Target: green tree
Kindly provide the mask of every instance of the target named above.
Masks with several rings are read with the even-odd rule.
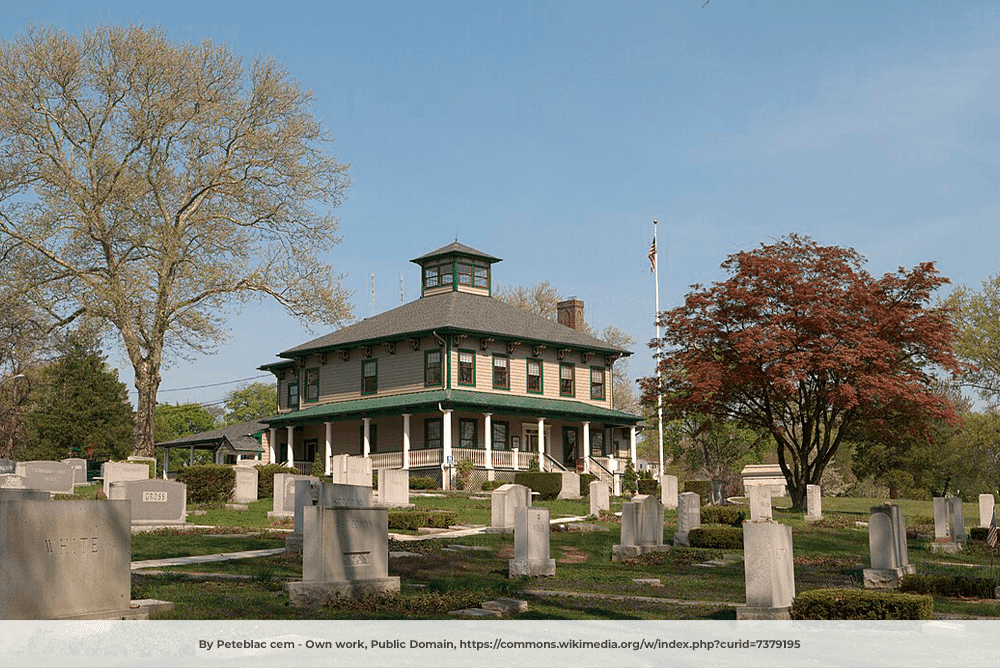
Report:
[[[217,427],[214,417],[203,407],[196,403],[179,403],[174,405],[168,404],[157,405],[155,414],[156,436],[156,442],[164,442],[190,435],[212,430]]]
[[[311,111],[313,97],[272,60],[262,58],[247,67],[229,48],[211,43],[183,44],[168,40],[163,30],[131,26],[103,26],[77,36],[55,29],[33,29],[0,46],[0,244],[19,249],[6,288],[62,322],[91,317],[115,331],[134,369],[138,405],[134,430],[135,453],[151,455],[154,441],[154,409],[165,355],[207,351],[225,338],[223,313],[229,304],[270,296],[303,320],[339,325],[351,310],[340,279],[318,255],[336,243],[337,220],[328,212],[339,204],[349,183],[347,166],[323,151],[329,137]]]
[[[68,338],[59,357],[36,372],[33,387],[31,406],[25,418],[28,428],[28,441],[23,457],[30,459],[58,460],[78,453],[88,446],[94,447],[95,453],[121,459],[131,451],[133,422],[133,413],[126,386],[118,380],[117,371],[107,365],[94,340],[84,335],[75,335]]]
[[[277,390],[274,384],[256,382],[230,392],[226,395],[224,423],[230,425],[272,416],[277,413]]]
[[[964,384],[977,390],[984,399],[995,401],[1000,395],[1000,273],[983,281],[981,292],[975,292],[966,286],[959,286],[944,303],[952,309],[953,318],[957,331],[954,347],[958,357],[968,365],[963,376]]]

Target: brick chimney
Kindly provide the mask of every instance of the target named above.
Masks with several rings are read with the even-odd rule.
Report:
[[[572,329],[581,330],[584,328],[584,302],[578,299],[574,296],[570,296],[567,300],[557,303],[557,321],[561,324]]]

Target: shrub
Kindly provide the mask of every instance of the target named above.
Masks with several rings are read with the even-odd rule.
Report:
[[[590,483],[598,479],[597,475],[588,473],[580,473],[580,492],[582,497],[589,498],[589,489]]]
[[[317,454],[312,463],[311,475],[318,478],[322,478],[325,474],[325,469],[322,455]]]
[[[628,494],[635,494],[638,488],[638,476],[635,470],[632,460],[628,459],[624,470],[622,474],[622,492]]]
[[[933,618],[933,597],[876,590],[846,589],[817,589],[800,593],[794,600],[791,614],[794,620],[912,620]]]
[[[279,464],[269,464],[265,465],[256,465],[255,467],[258,471],[258,499],[273,497],[273,479],[275,474],[282,473],[298,474],[298,470],[293,467],[289,467]]]
[[[468,489],[472,475],[475,470],[475,465],[471,458],[466,457],[462,459],[457,463],[456,468],[457,474],[456,489],[460,490],[464,490]]]
[[[737,528],[730,526],[702,526],[689,531],[688,538],[691,547],[722,549],[736,549],[740,550],[744,549],[742,528]]]
[[[656,480],[644,478],[639,478],[637,482],[637,490],[639,494],[643,494],[656,496],[658,489],[658,483]]]
[[[562,477],[560,473],[554,472],[519,472],[515,474],[515,483],[526,486],[532,490],[538,492],[540,500],[551,500],[556,499],[562,487]]]
[[[409,488],[418,490],[429,489],[437,489],[437,484],[433,477],[425,476],[411,476],[409,480]]]
[[[187,484],[187,501],[193,503],[202,503],[225,502],[230,498],[235,486],[235,471],[231,466],[211,464],[182,467],[177,473],[176,480]]]
[[[532,457],[529,461],[528,466],[526,470],[529,472],[539,472],[540,470],[539,463],[537,457]]]
[[[701,505],[709,504],[712,498],[712,492],[713,488],[711,480],[694,480],[684,482],[684,492],[693,492],[699,494]]]
[[[482,482],[481,487],[482,491],[492,491],[505,484],[505,482],[500,480],[495,480],[491,481],[487,480]]]
[[[736,527],[742,527],[742,521],[749,519],[748,511],[745,507],[737,506],[707,506],[701,510],[701,520],[702,524],[721,524]]]
[[[388,515],[389,530],[415,530],[421,527],[445,528],[458,523],[458,515],[456,511],[440,510],[389,510]]]
[[[903,576],[900,583],[900,591],[918,594],[931,594],[959,598],[993,598],[995,589],[1000,583],[997,579],[966,576],[949,576],[922,574],[908,574]]]

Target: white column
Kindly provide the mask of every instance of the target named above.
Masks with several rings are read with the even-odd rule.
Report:
[[[408,470],[410,465],[409,459],[410,455],[410,420],[411,414],[403,413],[403,443],[402,468]]]
[[[273,427],[269,429],[268,441],[269,451],[269,464],[273,464],[277,463],[276,451],[275,447],[276,439],[276,435],[277,429]]]
[[[630,429],[630,456],[634,467],[637,469],[638,466],[637,459],[636,427],[632,426]]]
[[[485,467],[488,471],[493,469],[492,460],[492,446],[491,413],[484,413],[484,435],[485,457]]]
[[[194,449],[193,444],[191,447],[190,445],[189,456],[189,466],[193,466],[194,464]]]
[[[445,468],[443,469],[442,486],[445,490],[450,489],[450,479],[451,469],[447,467],[447,463],[452,454],[452,410],[443,410],[442,431],[442,442],[443,446],[442,459],[442,464]]]
[[[584,473],[590,473],[590,421],[583,421],[583,447],[584,469]]]
[[[168,479],[168,466],[169,452],[169,448],[163,448],[164,455],[163,464],[163,479],[166,480]]]
[[[332,440],[332,422],[324,422],[325,430],[325,447],[324,470],[324,476],[330,476],[331,474]]]
[[[294,466],[294,459],[293,442],[294,426],[287,426],[287,466]]]
[[[370,457],[370,428],[371,418],[363,418],[363,450],[362,455],[365,459]]]
[[[538,451],[539,471],[546,471],[544,458],[545,448],[545,431],[544,418],[539,417],[538,420]]]

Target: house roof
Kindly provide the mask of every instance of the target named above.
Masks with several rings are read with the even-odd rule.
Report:
[[[491,263],[500,262],[501,259],[485,253],[460,243],[456,240],[455,242],[419,257],[410,261],[415,263],[420,264],[428,260],[452,254],[459,254],[481,259]]]
[[[361,321],[279,353],[280,357],[290,358],[340,347],[415,336],[452,331],[496,337],[524,342],[580,348],[605,354],[631,355],[630,351],[624,350],[584,333],[491,297],[459,292],[448,292],[421,298],[373,317]]]
[[[399,416],[401,409],[418,410],[437,410],[439,405],[457,409],[487,410],[495,414],[515,414],[526,413],[551,418],[587,419],[598,422],[633,425],[641,420],[641,416],[570,400],[559,400],[500,393],[492,393],[463,390],[432,390],[428,391],[321,404],[304,409],[264,419],[269,427],[280,427],[314,423],[333,419],[355,419],[383,414]]]
[[[157,447],[188,447],[215,448],[227,442],[236,450],[242,452],[262,452],[263,449],[260,442],[255,435],[268,429],[270,425],[262,421],[254,420],[204,432],[181,437],[173,440],[156,444]]]

